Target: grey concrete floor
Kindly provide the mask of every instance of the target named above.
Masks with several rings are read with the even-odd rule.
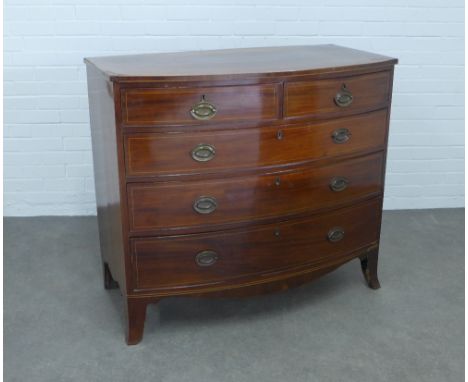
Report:
[[[102,287],[96,218],[91,217],[5,218],[4,230],[4,381],[32,382],[77,381],[122,381],[207,382],[214,381],[257,382],[336,381],[357,382],[402,381],[446,382],[463,380],[464,360],[464,209],[446,210],[401,211],[384,213],[379,271],[382,288],[375,292],[365,286],[356,260],[315,282],[285,293],[244,299],[199,299],[181,298],[167,299],[148,309],[144,338],[140,346],[126,347],[123,336],[122,300],[118,291],[105,291]]]

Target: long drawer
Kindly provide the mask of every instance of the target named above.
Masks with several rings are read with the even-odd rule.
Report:
[[[383,154],[378,153],[367,156],[320,167],[308,167],[298,170],[254,176],[180,182],[131,183],[127,185],[130,229],[132,232],[153,231],[157,230],[198,229],[210,225],[218,225],[249,222],[282,216],[291,215],[351,202],[381,192],[382,178]]]
[[[129,177],[191,174],[227,171],[234,169],[256,168],[317,159],[327,156],[337,156],[377,149],[385,147],[387,108],[376,112],[326,122],[302,125],[293,125],[275,128],[251,129],[244,129],[225,131],[169,133],[146,133],[125,135],[125,150],[126,172]]]
[[[237,282],[245,282],[252,278],[259,280],[269,274],[288,270],[292,267],[325,265],[378,240],[380,221],[380,209],[381,199],[378,198],[356,206],[312,217],[277,224],[267,225],[239,231],[164,237],[138,238],[131,240],[132,259],[135,289],[161,289],[198,287],[213,284],[231,284]]]
[[[332,114],[338,116],[346,115],[352,113],[367,111],[381,107],[389,102],[390,98],[391,73],[387,71],[376,73],[342,78],[306,81],[289,82],[285,85],[284,118],[307,116],[324,116]]]
[[[127,126],[146,126],[200,124],[239,121],[273,120],[278,118],[280,107],[279,84],[268,84],[227,86],[199,87],[172,87],[150,88],[123,88],[122,93],[122,125]]]

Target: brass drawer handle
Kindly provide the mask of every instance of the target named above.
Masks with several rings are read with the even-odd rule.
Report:
[[[329,186],[332,191],[338,192],[342,191],[346,189],[349,183],[349,181],[347,178],[343,177],[335,177],[331,179]]]
[[[212,197],[202,196],[197,199],[193,204],[193,208],[197,213],[202,214],[209,214],[215,211],[217,207],[217,203],[216,199]]]
[[[347,89],[346,84],[342,84],[342,86],[340,90],[335,96],[334,100],[336,105],[340,107],[346,107],[350,105],[353,101],[353,96],[351,92]]]
[[[198,144],[191,152],[191,158],[198,162],[206,162],[212,160],[215,156],[216,152],[214,147],[212,145],[206,144]]]
[[[344,238],[344,236],[345,232],[344,232],[343,228],[339,227],[335,227],[331,229],[330,229],[328,233],[327,237],[330,242],[334,243],[338,242]]]
[[[200,252],[195,256],[195,262],[196,262],[198,266],[203,267],[211,266],[215,264],[216,263],[218,259],[218,255],[215,251],[211,250],[204,250]]]
[[[202,95],[202,97],[200,101],[194,105],[190,111],[191,116],[196,119],[199,120],[210,120],[216,115],[217,111],[216,107],[205,99],[205,95]]]
[[[350,138],[351,134],[349,130],[345,128],[341,128],[336,130],[332,133],[332,138],[334,142],[335,143],[339,144],[346,143]]]

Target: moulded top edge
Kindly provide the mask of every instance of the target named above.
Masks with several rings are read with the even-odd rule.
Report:
[[[113,81],[118,82],[128,82],[153,79],[158,80],[171,78],[182,79],[197,77],[214,78],[224,76],[236,78],[240,76],[248,77],[257,76],[312,74],[318,74],[340,72],[347,70],[356,70],[364,67],[389,66],[397,63],[397,59],[381,55],[335,45],[312,45],[310,46],[292,46],[234,49],[169,53],[162,53],[86,58],[85,62],[93,65]]]

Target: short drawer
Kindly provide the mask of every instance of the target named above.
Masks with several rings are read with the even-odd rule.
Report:
[[[279,84],[260,84],[256,85],[214,87],[160,88],[123,88],[122,93],[122,122],[124,126],[178,125],[216,123],[234,121],[274,120],[278,118],[279,112]]]
[[[211,180],[197,180],[182,182],[131,183],[127,185],[130,228],[132,232],[163,230],[167,231],[186,230],[190,232],[214,225],[225,225],[263,220],[280,216],[292,215],[346,203],[381,192],[382,182],[383,154],[379,153],[356,159],[319,167],[309,167],[298,170],[256,176],[236,177]]]
[[[324,122],[297,126],[293,125],[274,128],[250,129],[204,132],[126,134],[124,139],[126,168],[127,176],[163,176],[206,173],[225,172],[234,169],[250,169],[312,160],[330,156],[336,156],[361,152],[383,148],[385,144],[387,120],[387,108],[376,112]]]
[[[289,118],[305,116],[332,115],[343,115],[375,109],[384,106],[389,102],[390,95],[391,75],[389,71],[343,78],[294,82],[290,82],[285,85],[285,99],[284,112],[285,118]]]
[[[379,235],[381,198],[357,206],[299,220],[263,226],[237,231],[178,236],[146,238],[137,238],[131,240],[135,289],[178,289],[204,287],[214,284],[219,285],[248,282],[250,278],[258,281],[274,273],[276,275],[293,267],[308,266],[320,267],[332,263],[343,256],[377,241]]]

